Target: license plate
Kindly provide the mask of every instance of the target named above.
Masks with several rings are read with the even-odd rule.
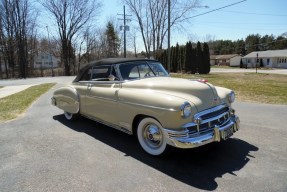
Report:
[[[225,140],[232,136],[233,134],[233,127],[231,126],[232,127],[228,128],[221,132],[221,136],[223,140]]]

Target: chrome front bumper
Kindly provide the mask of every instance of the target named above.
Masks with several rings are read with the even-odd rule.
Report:
[[[220,142],[221,140],[225,140],[229,138],[234,133],[239,130],[240,126],[240,122],[239,117],[234,114],[234,110],[232,114],[230,109],[228,117],[224,122],[219,125],[216,125],[216,124],[211,127],[207,128],[203,128],[204,130],[205,131],[193,132],[192,132],[185,127],[185,126],[178,130],[164,129],[165,138],[166,138],[168,144],[179,148],[193,148],[197,147],[213,142]],[[222,118],[226,114],[225,113],[218,116],[210,121],[206,120],[205,123],[212,124],[209,122],[217,121],[217,119],[215,118]],[[192,123],[190,124],[194,124],[196,123]]]

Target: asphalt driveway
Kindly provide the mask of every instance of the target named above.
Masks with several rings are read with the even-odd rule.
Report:
[[[196,149],[186,150],[175,150],[171,156],[164,158],[153,158],[144,153],[134,137],[105,126],[83,118],[73,123],[66,121],[60,110],[50,105],[50,99],[53,89],[62,85],[58,85],[44,95],[29,108],[24,116],[16,120],[0,124],[0,192],[11,191],[197,191],[201,190],[210,191],[287,191],[287,185],[286,181],[287,175],[287,132],[286,128],[287,122],[287,107],[279,105],[266,105],[246,103],[235,103],[237,112],[241,118],[241,130],[230,139],[222,143],[216,143]]]

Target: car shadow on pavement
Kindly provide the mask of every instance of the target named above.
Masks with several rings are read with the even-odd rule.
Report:
[[[216,178],[221,177],[226,174],[233,174],[236,178],[236,172],[243,168],[248,163],[251,158],[256,158],[249,154],[252,151],[258,151],[258,147],[254,146],[243,140],[235,138],[231,138],[226,141],[219,143],[212,143],[208,145],[192,149],[173,149],[168,156],[159,158],[153,157],[147,154],[142,150],[135,137],[124,133],[109,127],[84,118],[78,121],[71,122],[65,119],[64,115],[58,115],[53,117],[53,118],[74,131],[85,133],[106,144],[120,151],[133,158],[177,180],[202,190],[214,190],[219,186],[215,180]]]

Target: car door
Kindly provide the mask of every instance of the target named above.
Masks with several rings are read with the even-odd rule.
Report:
[[[114,66],[110,65],[106,65],[104,66],[97,66],[92,68],[92,78],[87,86],[87,94],[85,104],[86,110],[86,114],[96,120],[101,121],[105,123],[110,123],[116,125],[118,124],[118,98],[117,94],[120,87],[120,81],[117,80],[117,78],[114,79],[110,77],[116,77]]]

